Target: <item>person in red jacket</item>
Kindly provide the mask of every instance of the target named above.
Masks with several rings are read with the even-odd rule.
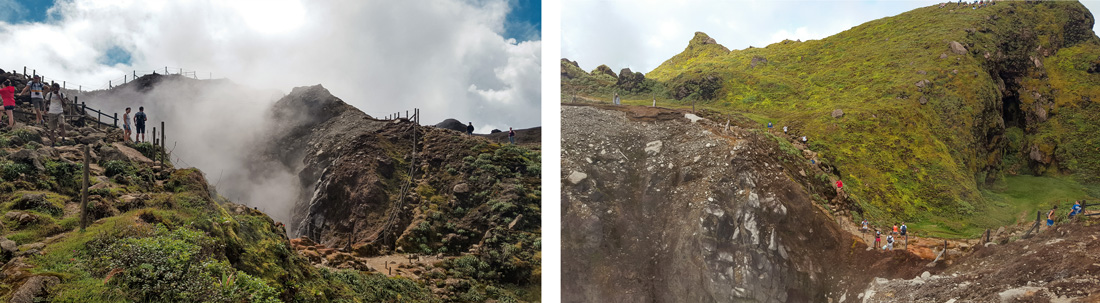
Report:
[[[2,101],[4,108],[4,112],[8,117],[8,127],[14,127],[14,115],[13,111],[15,107],[14,92],[15,94],[15,87],[11,85],[11,81],[10,79],[3,82],[3,87],[0,91],[0,98]]]

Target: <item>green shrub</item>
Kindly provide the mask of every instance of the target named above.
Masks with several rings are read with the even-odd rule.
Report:
[[[9,160],[0,161],[0,174],[4,179],[9,180],[16,180],[21,178],[25,175],[32,174],[33,170],[30,166],[23,163],[14,162]]]
[[[132,174],[133,168],[127,161],[116,160],[107,161],[104,165],[105,173],[106,177],[113,177],[120,174]]]
[[[143,302],[280,302],[276,297],[276,291],[261,280],[236,270],[225,261],[216,259],[213,253],[219,244],[201,232],[186,228],[170,229],[158,223],[150,236],[120,238],[112,242],[110,238],[99,239],[102,249],[93,249],[100,252],[94,268],[106,270],[120,269],[113,272],[101,272],[104,276],[114,273],[107,281],[112,285],[128,288],[134,299]]]

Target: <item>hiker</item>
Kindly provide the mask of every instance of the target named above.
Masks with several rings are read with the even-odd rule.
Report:
[[[807,142],[807,138],[806,136],[802,136],[801,139],[802,142],[805,143]]]
[[[147,121],[147,117],[144,111],[143,106],[139,107],[139,112],[134,115],[134,122],[136,129],[135,142],[140,143],[145,139],[145,122]]]
[[[783,129],[784,134],[786,134],[788,131],[788,127],[786,126],[784,126]]]
[[[54,83],[51,90],[46,97],[45,100],[49,102],[47,115],[48,127],[48,131],[51,141],[51,146],[55,146],[64,140],[65,132],[64,107],[66,100],[64,95],[60,90],[60,84]]]
[[[1077,200],[1071,208],[1071,211],[1067,217],[1072,218],[1081,212],[1083,208],[1082,209],[1081,201]]]
[[[881,234],[877,229],[875,232],[875,236],[874,247],[878,247],[878,246],[881,242]]]
[[[123,119],[125,141],[128,142],[131,140],[131,133],[130,120],[129,116],[131,111],[131,107],[126,107]]]
[[[862,219],[861,226],[862,226],[861,231],[862,233],[866,233],[868,230],[868,222],[865,218],[863,221]]]
[[[1047,225],[1048,227],[1052,226],[1054,222],[1055,214],[1057,207],[1057,205],[1054,205],[1050,211],[1049,210],[1047,221]]]
[[[44,86],[39,75],[35,75],[30,83],[27,84],[20,94],[21,95],[26,95],[28,90],[30,90],[31,103],[35,114],[35,123],[43,123],[43,118],[42,113],[45,109],[45,105],[43,101]]]
[[[509,135],[508,135],[510,143],[514,145],[515,143],[515,136],[516,134],[512,127],[509,127]]]
[[[11,83],[11,79],[4,81],[3,87],[0,91],[0,97],[2,100],[5,112],[8,117],[8,127],[14,127],[14,116],[13,111],[15,107],[15,101],[14,97],[15,87]]]
[[[472,122],[469,122],[469,123],[466,129],[468,135],[472,135],[472,134],[474,130],[474,126],[473,128]]]
[[[841,180],[838,179],[835,184],[836,184],[837,189],[840,190],[843,188],[843,184]]]
[[[904,221],[900,227],[899,231],[901,236],[907,236],[907,227]]]
[[[773,129],[773,124],[772,122],[768,122],[767,124],[767,128],[771,129],[772,127]]]
[[[899,228],[896,222],[893,226],[892,232],[891,233],[892,235],[897,234],[899,234]]]
[[[887,242],[886,245],[883,246],[883,250],[892,250],[893,248],[894,239],[892,235],[888,235],[886,242]]]
[[[613,103],[616,105],[620,105],[620,99],[618,94],[617,91],[614,95],[613,99]]]

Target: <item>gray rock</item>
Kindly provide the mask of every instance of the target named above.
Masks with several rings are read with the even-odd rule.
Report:
[[[663,146],[663,144],[660,140],[656,141],[648,142],[644,150],[647,154],[655,155],[659,153],[660,153]]]
[[[926,96],[921,96],[919,100],[920,104],[924,105],[927,104],[928,100]]]
[[[30,165],[38,171],[44,171],[45,169],[41,162],[40,157],[34,150],[27,149],[23,149],[11,155],[12,156],[8,157],[14,161]]]
[[[587,178],[587,174],[586,174],[582,172],[574,171],[567,178],[568,181],[572,184],[578,184],[582,181]]]
[[[931,85],[931,81],[926,79],[916,82],[915,85],[919,88],[923,88]]]
[[[460,193],[458,194],[470,192],[469,191],[470,189],[468,184],[464,183],[461,183],[454,186],[453,191],[455,193]]]
[[[119,150],[110,145],[105,145],[99,148],[99,154],[101,163],[105,163],[108,161],[129,161],[129,158]]]
[[[844,112],[840,109],[835,109],[831,114],[833,118],[839,118],[843,116],[844,114]]]
[[[44,297],[48,288],[60,283],[60,278],[52,276],[38,275],[27,279],[12,295],[10,302],[15,303],[31,303],[36,302],[35,298]]]
[[[0,250],[5,253],[13,253],[17,250],[18,246],[17,243],[4,237],[0,237]]]
[[[95,144],[102,143],[106,136],[104,133],[92,133],[79,138],[79,142],[83,144]]]
[[[945,53],[940,53],[942,54],[938,57],[941,59],[947,59],[948,57],[949,56]]]
[[[967,50],[965,46],[964,46],[960,43],[956,41],[951,41],[949,44],[949,48],[953,53],[961,55],[967,53]]]

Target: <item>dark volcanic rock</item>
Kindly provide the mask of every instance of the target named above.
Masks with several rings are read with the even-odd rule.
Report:
[[[467,125],[455,119],[447,119],[433,126],[439,128],[453,130],[461,132],[466,132]]]
[[[644,89],[643,83],[645,79],[645,75],[640,72],[632,72],[629,68],[625,68],[620,71],[616,85],[617,86],[627,91],[632,92],[636,92],[640,91]]]

